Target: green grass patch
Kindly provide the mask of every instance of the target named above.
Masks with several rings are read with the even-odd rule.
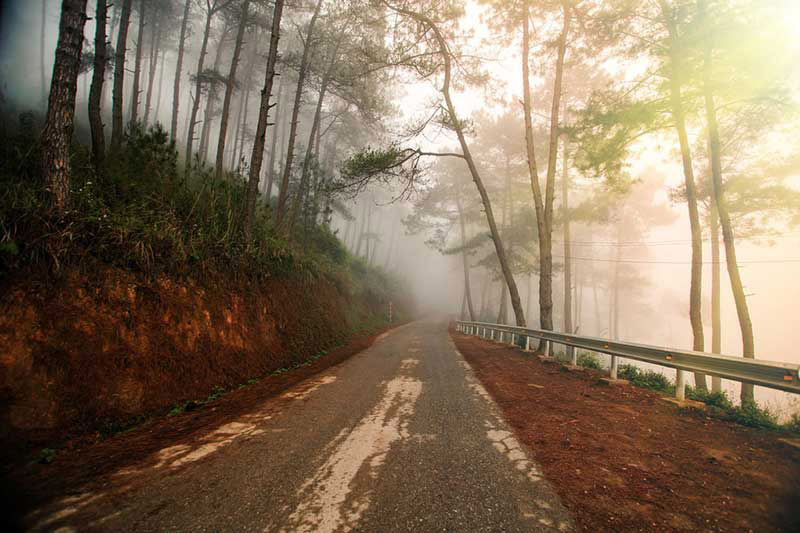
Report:
[[[603,367],[597,355],[591,352],[581,351],[578,355],[577,362],[579,366],[586,368],[597,370],[603,370]]]
[[[634,385],[666,393],[674,393],[675,388],[668,378],[661,373],[649,370],[644,370],[632,365],[623,364],[618,367],[617,375],[619,379],[627,380]]]

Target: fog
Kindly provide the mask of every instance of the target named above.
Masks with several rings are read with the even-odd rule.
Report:
[[[680,146],[669,113],[663,110],[665,84],[652,78],[664,69],[658,52],[633,48],[623,34],[604,34],[599,20],[603,2],[583,2],[582,20],[567,38],[562,100],[558,106],[565,135],[557,140],[552,233],[554,330],[564,331],[565,219],[570,224],[571,319],[573,332],[691,350],[694,336],[689,318],[692,242]],[[800,363],[797,303],[800,299],[800,178],[798,100],[800,89],[798,30],[800,11],[791,2],[729,2],[734,10],[752,8],[752,20],[768,20],[772,28],[741,37],[750,55],[737,64],[731,57],[740,52],[723,29],[718,36],[720,73],[716,83],[722,141],[722,169],[733,213],[736,252],[759,359]],[[509,294],[487,224],[485,209],[465,160],[459,157],[420,157],[413,170],[370,181],[362,188],[346,190],[334,200],[331,226],[350,252],[399,276],[413,291],[419,314],[467,318],[464,266],[466,256],[475,320],[516,323]],[[530,328],[539,326],[540,256],[523,110],[518,27],[504,27],[507,8],[503,2],[468,2],[445,32],[457,57],[452,92],[476,168],[484,183]],[[337,86],[323,108],[322,128],[327,127],[318,158],[337,168],[365,147],[398,147],[438,153],[460,152],[459,139],[444,115],[441,63],[420,75],[423,67],[403,65],[387,68],[355,91]],[[58,35],[59,1],[39,1],[3,2],[0,25],[0,66],[5,112],[36,111],[42,121]],[[712,315],[711,157],[702,102],[701,54],[693,57],[698,69],[686,74],[688,143],[692,151],[702,233],[702,317],[706,351],[711,351]],[[542,190],[547,174],[554,79],[562,17],[558,9],[543,7],[535,12],[531,47],[532,129]],[[234,135],[227,166],[248,165],[269,39],[267,24],[248,33],[240,65],[229,135]],[[149,123],[169,127],[183,2],[159,1],[160,50],[144,49],[141,91],[150,84],[148,54],[157,56]],[[309,2],[287,3],[281,49],[277,125],[267,129],[267,146],[276,130],[278,155],[285,151],[288,116],[298,78],[299,29],[308,23],[313,7]],[[177,149],[183,154],[203,29],[203,2],[194,2],[183,64]],[[720,309],[721,353],[742,355],[742,335],[720,235]],[[225,15],[213,21],[206,64],[227,73],[236,28],[235,17]],[[297,147],[308,144],[321,77],[309,83],[298,120]],[[92,71],[89,67],[78,76],[76,138],[88,142],[87,100]],[[214,162],[220,120],[200,109],[194,150],[205,127],[204,160]],[[799,407],[792,395],[756,387],[756,399],[783,413]],[[388,48],[405,43],[412,24],[392,17],[380,41]],[[134,59],[139,5],[151,5],[134,1],[128,40],[127,62]],[[102,105],[108,132],[110,121],[112,68],[107,71]],[[640,18],[630,32],[664,40],[662,28],[649,28]],[[94,20],[84,26],[84,52],[92,50]],[[569,211],[562,210],[564,170],[569,178]],[[272,4],[252,2],[259,16],[268,21]],[[605,130],[608,117],[616,117],[625,127]],[[724,382],[723,389],[738,398],[740,385]],[[266,174],[260,183],[262,194],[277,194],[277,186],[268,192]],[[368,110],[357,101],[364,92],[371,99]],[[273,166],[279,176],[284,162],[278,156]],[[647,109],[641,102],[650,98],[660,103]],[[323,18],[334,13],[334,5],[323,7]],[[131,91],[132,75],[126,75],[126,91]],[[430,41],[413,46],[436,49]]]

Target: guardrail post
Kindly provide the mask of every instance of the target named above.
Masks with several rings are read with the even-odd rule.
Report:
[[[685,372],[682,370],[677,370],[676,381],[676,386],[675,395],[677,400],[681,401],[685,400],[685,385],[686,387],[685,378]]]
[[[618,364],[617,357],[612,355],[611,358],[610,375],[610,379],[614,380],[618,380],[617,374],[618,368]]]
[[[566,347],[567,354],[570,358],[572,367],[576,367],[577,365],[577,350],[572,346],[565,345]]]
[[[525,349],[524,347],[525,352],[530,352],[530,336],[526,335],[525,338]]]

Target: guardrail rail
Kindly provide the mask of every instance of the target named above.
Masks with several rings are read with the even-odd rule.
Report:
[[[574,348],[611,355],[610,379],[617,379],[618,358],[631,359],[677,369],[676,399],[685,400],[685,372],[698,372],[727,379],[800,394],[800,365],[787,363],[668,348],[557,332],[489,323],[468,321],[456,321],[456,327],[460,332],[488,339],[514,344],[529,351],[531,338],[551,343],[565,345],[574,365],[578,364]]]

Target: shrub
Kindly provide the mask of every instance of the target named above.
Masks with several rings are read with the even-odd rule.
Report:
[[[642,370],[632,365],[620,365],[618,369],[618,378],[626,380],[634,385],[651,389],[663,392],[672,392],[675,388],[670,382],[668,378],[661,373],[649,370]]]
[[[729,410],[725,418],[746,426],[765,429],[778,429],[777,417],[766,408],[760,407],[756,402],[752,401],[743,401],[741,405]]]
[[[785,430],[795,433],[800,433],[800,412],[796,412],[792,414],[792,415],[789,421],[782,426]]]
[[[587,368],[598,370],[602,370],[603,368],[599,359],[594,353],[590,352],[580,352],[577,359],[578,365]]]
[[[723,391],[718,392],[706,391],[687,386],[686,391],[686,397],[692,400],[699,401],[711,406],[712,406],[722,409],[732,409],[733,405],[725,392]]]

